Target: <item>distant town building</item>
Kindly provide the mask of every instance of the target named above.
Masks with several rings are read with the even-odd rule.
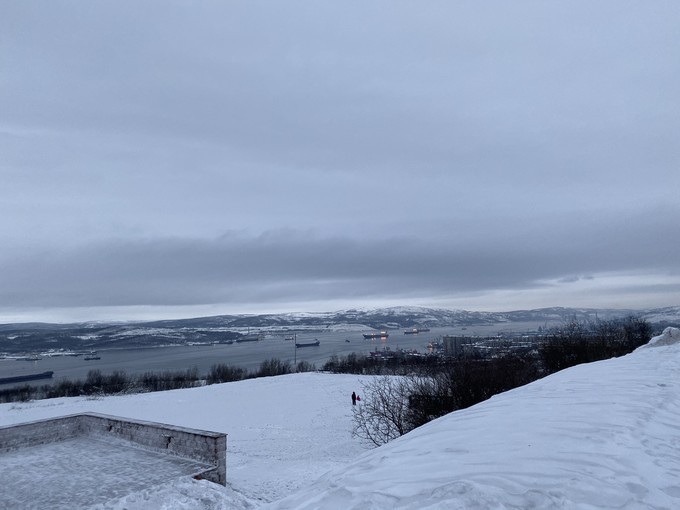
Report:
[[[466,347],[471,344],[471,338],[458,336],[444,335],[442,338],[443,347],[445,356],[454,357],[460,357],[464,355]]]

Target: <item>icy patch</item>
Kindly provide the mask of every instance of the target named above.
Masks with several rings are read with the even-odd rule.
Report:
[[[71,510],[88,509],[95,505],[118,499],[133,492],[142,491],[154,485],[171,483],[181,477],[192,476],[205,470],[207,466],[198,462],[89,437],[78,438],[26,448],[3,454],[0,464],[0,478],[2,485],[0,492],[0,508],[38,508],[54,510]]]

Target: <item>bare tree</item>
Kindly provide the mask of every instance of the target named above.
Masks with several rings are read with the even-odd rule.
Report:
[[[359,405],[353,407],[354,422],[353,435],[362,439],[376,446],[384,444],[406,433],[406,419],[408,404],[408,397],[403,378],[392,376],[380,376],[372,379],[362,387],[363,395]]]

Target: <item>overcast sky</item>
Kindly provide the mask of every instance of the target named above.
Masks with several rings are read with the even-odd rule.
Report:
[[[0,322],[158,318],[240,313],[334,310],[355,307],[416,305],[495,311],[556,306],[639,308],[680,305],[680,1],[407,1],[109,1],[1,0],[0,13]]]

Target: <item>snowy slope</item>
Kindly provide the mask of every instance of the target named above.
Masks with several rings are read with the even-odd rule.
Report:
[[[575,367],[521,388],[497,396],[484,403],[436,420],[342,468],[333,471],[299,493],[271,506],[276,509],[331,508],[360,509],[372,508],[409,509],[592,508],[680,508],[680,330],[668,328],[662,338],[655,338],[649,345],[626,357]]]
[[[252,380],[187,390],[90,400],[79,398],[0,405],[0,425],[89,410],[228,433],[228,488],[186,479],[133,494],[102,507],[117,509],[215,509],[219,508],[324,509],[442,509],[579,508],[674,509],[680,506],[680,330],[668,328],[663,337],[625,357],[579,366],[498,396],[477,406],[445,416],[381,448],[365,451],[350,435],[351,413],[348,394],[360,387],[357,376],[305,374]]]

